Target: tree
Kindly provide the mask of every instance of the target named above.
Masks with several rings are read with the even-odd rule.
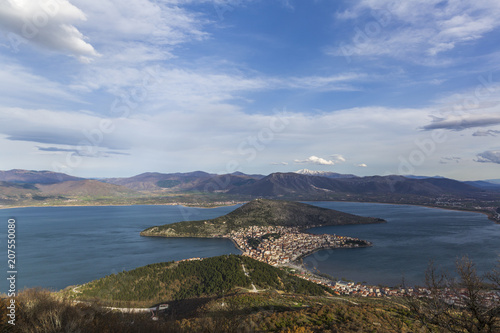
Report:
[[[456,267],[457,277],[451,277],[447,274],[438,272],[431,262],[426,273],[426,292],[419,292],[404,299],[406,304],[417,319],[432,333],[438,329],[444,329],[449,332],[500,332],[500,268],[500,261],[498,267],[482,277],[478,275],[474,264],[467,256],[456,261]]]

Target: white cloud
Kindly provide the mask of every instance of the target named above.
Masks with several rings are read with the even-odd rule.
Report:
[[[347,56],[358,55],[363,56],[384,55],[404,59],[410,59],[428,65],[433,63],[421,57],[429,58],[455,48],[456,46],[477,40],[500,26],[500,3],[496,1],[468,1],[452,0],[448,1],[434,0],[421,1],[417,0],[400,1],[384,0],[362,0],[358,5],[344,13],[340,13],[337,17],[341,19],[355,19],[368,13],[372,13],[365,25],[360,26],[353,30],[350,42],[343,46],[330,49],[328,53],[339,56]]]
[[[343,73],[332,76],[320,76],[298,77],[279,79],[274,79],[277,87],[280,87],[292,89],[306,89],[322,91],[347,91],[360,90],[350,84],[353,82],[359,82],[368,78],[366,74],[350,73]]]
[[[23,38],[23,40],[51,50],[71,55],[77,57],[80,61],[87,62],[98,55],[93,46],[86,41],[86,37],[75,27],[75,24],[87,20],[85,14],[78,8],[66,0],[47,1],[8,0],[0,2],[0,28],[10,33]]]
[[[235,70],[228,69],[221,71],[214,68],[193,69],[170,66],[145,66],[140,68],[133,64],[129,66],[120,62],[121,66],[111,63],[103,57],[91,65],[87,66],[71,87],[78,90],[89,92],[104,89],[116,96],[130,94],[132,90],[142,89],[144,78],[152,78],[156,81],[147,88],[147,100],[151,108],[164,111],[169,110],[209,110],[217,107],[238,109],[236,107],[225,104],[230,102],[234,105],[235,100],[251,103],[252,102],[244,98],[246,94],[259,91],[284,89],[313,91],[338,90],[356,90],[351,85],[351,81],[359,81],[364,76],[349,73],[331,77],[297,77],[291,78],[269,77],[257,74],[246,75]]]
[[[206,18],[211,16],[204,12],[200,12],[188,4],[213,3],[214,7],[223,6],[233,9],[251,2],[240,0],[193,0],[185,1],[171,0],[167,1],[129,0],[75,0],[74,3],[86,13],[87,21],[82,25],[102,55],[74,77],[71,87],[80,91],[89,92],[105,89],[115,95],[125,95],[129,88],[134,89],[143,80],[145,70],[153,68],[157,76],[162,79],[162,83],[149,91],[150,101],[154,103],[157,109],[206,109],[215,106],[227,107],[224,103],[230,100],[245,100],[241,93],[249,93],[271,89],[281,89],[317,91],[354,91],[360,89],[354,84],[367,79],[366,74],[350,72],[322,76],[282,77],[267,76],[256,72],[246,73],[240,69],[240,65],[230,63],[225,58],[218,58],[202,63],[184,63],[177,54],[178,46],[213,38],[207,31],[217,23]]]
[[[164,2],[143,0],[72,0],[86,13],[88,20],[85,25],[93,39],[102,44],[117,41],[133,41],[139,43],[152,43],[156,45],[174,45],[193,40],[200,40],[207,37],[207,33],[202,30],[203,25],[208,22],[204,20],[195,12],[190,12],[179,4],[168,1]]]
[[[0,91],[2,92],[0,96],[0,104],[4,106],[31,107],[35,107],[41,105],[52,105],[60,103],[64,101],[77,101],[82,102],[79,98],[67,90],[66,86],[57,82],[52,81],[36,74],[32,71],[20,65],[14,61],[8,61],[0,56],[0,62],[2,65],[0,68]]]
[[[0,108],[0,143],[6,166],[16,167],[15,163],[7,162],[16,158],[22,150],[24,155],[17,158],[17,167],[25,167],[33,169],[50,169],[53,162],[68,166],[72,174],[99,176],[116,176],[117,172],[138,173],[145,171],[145,164],[149,170],[170,171],[174,172],[185,170],[186,165],[196,165],[199,169],[211,172],[226,172],[226,164],[236,160],[242,172],[273,172],[265,166],[278,165],[285,171],[296,163],[329,166],[336,165],[338,172],[352,173],[355,166],[345,163],[338,163],[340,156],[327,155],[323,157],[313,156],[287,164],[273,164],[273,161],[293,161],[296,155],[308,156],[310,151],[330,151],[333,145],[337,151],[349,151],[349,160],[363,161],[358,170],[369,164],[372,173],[398,173],[399,157],[409,158],[413,152],[420,149],[416,142],[426,142],[433,137],[428,131],[418,131],[418,127],[426,123],[427,109],[356,108],[314,115],[288,112],[282,115],[284,121],[276,122],[274,115],[256,114],[246,114],[229,107],[219,110],[216,118],[212,112],[194,112],[172,111],[148,115],[137,113],[127,118],[111,119],[115,129],[105,133],[99,130],[99,124],[105,117],[89,113],[59,112],[41,109]],[[449,132],[445,142],[435,143],[432,154],[426,157],[425,163],[414,168],[420,173],[439,174],[440,159],[459,147],[462,156],[475,156],[482,143],[456,132]],[[286,124],[270,138],[260,142],[259,135],[264,128],[271,128],[270,124],[276,127]],[[68,158],[75,150],[84,162],[76,167],[68,163]],[[481,168],[491,168],[497,164],[483,163]],[[82,145],[86,140],[95,143],[88,148]],[[118,171],[117,165],[127,165],[126,170]],[[465,160],[460,166],[471,168]]]
[[[338,154],[333,154],[335,155],[331,155],[332,160],[336,162],[337,163],[341,162],[345,162],[346,160],[342,155]]]
[[[195,42],[208,38],[209,34],[203,30],[210,22],[204,19],[201,13],[184,8],[185,2],[170,1],[126,0],[73,0],[86,15],[87,20],[82,26],[102,55],[91,64],[82,68],[73,78],[71,87],[78,90],[89,92],[104,89],[114,94],[123,94],[120,88],[130,87],[134,88],[140,83],[144,76],[144,71],[153,67],[158,68],[160,62],[166,62],[161,66],[172,67],[166,61],[175,58],[174,52],[176,48],[185,43]]]
[[[68,87],[78,93],[91,93],[103,90],[115,96],[129,95],[138,89],[142,89],[142,82],[147,72],[152,69],[159,80],[154,86],[148,87],[147,96],[148,108],[144,103],[140,103],[140,111],[152,110],[213,110],[217,108],[239,109],[234,101],[250,103],[245,94],[272,89],[280,89],[318,91],[349,91],[360,90],[355,84],[368,78],[364,74],[348,72],[334,75],[293,77],[274,77],[254,72],[248,74],[239,70],[238,65],[229,64],[223,59],[217,60],[225,63],[223,68],[210,62],[204,66],[183,63],[176,55],[177,48],[182,44],[213,38],[205,29],[216,24],[207,19],[208,14],[196,11],[195,7],[188,4],[205,3],[235,7],[242,6],[252,1],[233,0],[229,1],[210,0],[170,1],[126,0],[74,0],[72,5],[63,0],[63,4],[68,4],[74,12],[71,18],[79,23],[78,28],[85,33],[101,55],[93,60],[89,65],[71,68]],[[53,17],[64,16],[62,10]],[[93,54],[81,55],[88,58]],[[56,25],[55,20],[51,24]]]
[[[310,157],[304,160],[294,160],[295,163],[300,164],[307,164],[326,165],[333,165],[336,163],[335,162],[331,160],[327,160],[316,156],[310,156]]]
[[[367,166],[367,164],[363,163],[359,164],[356,166],[361,167],[366,168]]]

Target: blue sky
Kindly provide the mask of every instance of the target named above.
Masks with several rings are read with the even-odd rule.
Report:
[[[464,180],[499,178],[500,171],[500,3],[496,1],[415,1],[363,0],[356,1],[242,0],[71,0],[0,0],[0,170],[16,168],[59,171],[78,176],[91,177],[130,176],[147,171],[174,172],[201,170],[216,173],[235,172],[256,173],[287,172],[305,168],[363,175],[414,174],[431,176],[438,175]]]

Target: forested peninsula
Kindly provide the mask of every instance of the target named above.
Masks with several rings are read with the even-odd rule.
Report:
[[[383,219],[371,217],[364,217],[302,203],[278,200],[256,199],[238,208],[226,215],[210,220],[187,221],[150,227],[141,232],[141,236],[178,237],[203,237],[207,238],[220,237],[227,237],[233,232],[237,232],[252,227],[289,227],[296,228],[301,232],[314,227],[338,225],[384,223]]]

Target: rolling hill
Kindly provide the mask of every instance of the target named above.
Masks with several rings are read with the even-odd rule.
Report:
[[[49,171],[39,171],[27,170],[15,169],[8,171],[0,171],[0,181],[4,181],[14,183],[44,184],[51,184],[58,183],[71,180],[75,181],[77,180],[81,180],[84,178],[75,177],[62,173],[53,172]]]
[[[279,290],[296,294],[315,295],[325,295],[325,289],[317,284],[301,279],[282,270],[248,257],[235,255],[223,255],[225,256],[212,257],[201,260],[152,264],[129,271],[111,275],[85,284],[79,288],[77,296],[78,300],[89,300],[97,298],[106,304],[117,306],[134,305],[150,306],[162,302],[167,302],[192,298],[206,297],[223,295],[241,288],[252,289],[252,283],[260,290],[264,289]]]
[[[200,171],[194,171],[196,172],[182,173],[176,173],[168,174],[153,172],[144,173],[142,174],[127,178],[108,178],[101,181],[122,186],[139,191],[156,191],[168,188],[172,188],[174,187],[181,188],[185,185],[201,179],[208,179],[213,175]]]
[[[226,192],[234,188],[252,183],[264,177],[260,175],[246,175],[242,173],[237,173],[221,175],[210,174],[202,171],[195,171],[197,172],[165,174],[161,173],[146,173],[128,178],[109,178],[102,181],[126,187],[134,190],[143,191],[167,191],[171,192],[188,191],[209,192],[207,193],[220,192]]]
[[[90,196],[94,197],[115,196],[121,196],[135,193],[136,192],[125,187],[101,182],[96,180],[79,180],[77,181],[68,181],[60,183],[47,185],[48,184],[37,184],[36,187],[40,190],[41,194],[51,196]]]
[[[20,184],[0,181],[0,204],[5,205],[11,205],[15,204],[18,200],[32,200],[40,192],[34,185],[30,184]]]
[[[464,183],[475,187],[489,191],[493,191],[498,192],[500,191],[500,183],[498,183],[487,181],[466,181]]]

